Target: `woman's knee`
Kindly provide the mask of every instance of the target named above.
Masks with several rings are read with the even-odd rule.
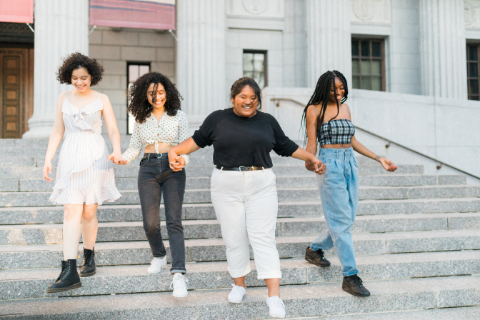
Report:
[[[82,216],[82,220],[90,222],[96,218],[96,208],[95,210],[91,209],[87,209],[83,211]]]
[[[79,206],[78,208],[72,205],[70,205],[64,207],[64,221],[68,222],[77,219],[79,219],[81,215],[81,209]]]

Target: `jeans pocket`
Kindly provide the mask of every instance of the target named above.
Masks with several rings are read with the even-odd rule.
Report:
[[[139,166],[140,164],[140,168],[141,167],[145,166],[148,162],[148,158],[143,158],[140,162]]]

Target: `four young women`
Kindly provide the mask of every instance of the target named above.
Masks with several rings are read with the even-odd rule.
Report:
[[[343,268],[344,281],[342,287],[345,291],[358,296],[369,296],[368,291],[357,274],[351,231],[358,202],[358,166],[353,154],[353,150],[380,162],[387,171],[395,171],[396,167],[388,159],[375,155],[355,139],[349,108],[345,103],[348,93],[346,80],[339,71],[328,71],[320,77],[313,95],[304,111],[304,118],[308,140],[306,151],[287,137],[274,117],[261,111],[261,92],[256,82],[250,78],[241,78],[232,85],[230,96],[232,108],[212,112],[191,138],[188,134],[188,123],[185,113],[180,110],[180,95],[171,81],[160,73],[152,72],[144,75],[135,82],[130,93],[129,111],[135,118],[135,124],[129,147],[122,155],[120,149],[120,137],[111,105],[107,97],[89,88],[101,80],[103,68],[94,60],[75,52],[67,58],[58,72],[58,81],[74,85],[74,90],[61,94],[58,101],[55,125],[49,141],[43,174],[46,180],[51,181],[48,175],[52,170],[52,159],[65,134],[57,171],[57,179],[50,200],[55,204],[64,204],[64,259],[60,276],[48,289],[49,293],[65,291],[82,286],[76,267],[79,239],[83,235],[84,259],[79,276],[95,275],[94,248],[98,226],[96,215],[97,206],[105,201],[113,201],[121,197],[115,185],[112,163],[129,165],[145,148],[138,175],[138,185],[144,229],[152,251],[153,258],[147,273],[159,273],[167,263],[166,252],[160,229],[160,200],[163,192],[166,219],[172,262],[170,271],[173,275],[172,287],[174,297],[187,297],[184,236],[181,216],[186,179],[185,166],[189,160],[188,154],[213,144],[215,165],[211,179],[211,197],[226,247],[228,270],[235,282],[227,300],[232,303],[240,303],[246,292],[245,277],[250,271],[249,242],[252,246],[258,279],[264,280],[268,288],[267,306],[272,317],[285,318],[285,308],[280,296],[281,267],[275,237],[275,231],[278,208],[276,181],[270,156],[272,150],[281,156],[292,157],[305,161],[306,169],[316,172],[325,217],[328,227],[306,250],[306,260],[324,268],[330,265],[323,252],[335,246]],[[108,150],[101,134],[102,114],[113,146],[113,153],[108,156]],[[316,158],[317,140],[321,147],[319,154],[321,161]]]

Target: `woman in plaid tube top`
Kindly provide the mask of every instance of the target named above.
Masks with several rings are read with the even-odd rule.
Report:
[[[344,76],[338,71],[328,71],[319,78],[314,92],[308,104],[304,110],[302,121],[306,126],[307,145],[306,150],[313,154],[317,153],[317,140],[321,147],[318,157],[325,165],[324,174],[317,177],[325,219],[328,227],[323,233],[318,236],[306,250],[306,260],[321,267],[330,267],[330,262],[324,258],[324,250],[330,249],[335,245],[336,252],[342,265],[343,280],[342,289],[351,294],[365,298],[371,294],[363,285],[358,275],[355,258],[351,230],[355,219],[358,202],[359,187],[358,172],[358,165],[353,152],[354,151],[377,161],[389,172],[393,172],[397,169],[391,161],[374,153],[361,144],[355,137],[355,128],[352,122],[349,107],[346,103],[348,92],[347,82]],[[312,171],[314,166],[306,161],[306,168]]]

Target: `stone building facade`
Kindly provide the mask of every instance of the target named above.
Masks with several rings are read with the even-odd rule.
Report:
[[[127,93],[130,66],[148,66],[148,70],[161,72],[175,81],[184,99],[183,106],[194,129],[211,111],[229,106],[228,92],[232,82],[244,75],[255,76],[263,86],[276,88],[313,87],[321,73],[330,69],[342,70],[353,88],[381,91],[393,94],[411,94],[465,100],[469,97],[478,100],[479,82],[478,78],[480,30],[480,2],[472,0],[200,0],[176,0],[176,30],[172,31],[89,26],[89,1],[37,0],[35,4],[35,33],[26,40],[19,36],[3,37],[0,32],[0,57],[5,60],[7,51],[28,48],[33,56],[23,67],[28,69],[33,64],[33,72],[24,72],[21,83],[14,90],[23,98],[17,113],[24,116],[14,118],[16,131],[9,135],[6,128],[11,127],[3,116],[1,138],[47,138],[53,125],[56,102],[59,93],[69,88],[56,82],[55,73],[63,57],[77,50],[99,60],[105,68],[104,79],[96,89],[108,95],[113,105],[121,133],[128,134]],[[8,90],[4,89],[2,95],[2,115],[8,114]],[[469,56],[469,73],[467,74],[467,47],[477,51],[476,56]],[[8,85],[2,82],[3,89]]]

